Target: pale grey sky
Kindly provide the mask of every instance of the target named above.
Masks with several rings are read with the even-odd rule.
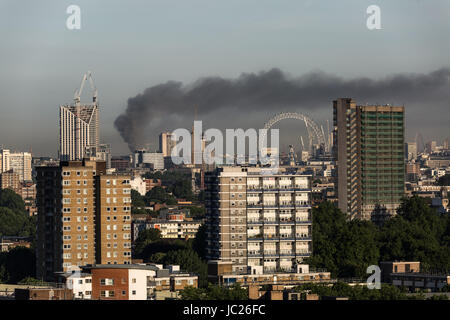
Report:
[[[413,73],[428,73],[450,65],[450,0],[423,1],[415,0],[343,0],[339,1],[263,0],[163,0],[155,1],[133,0],[122,1],[62,0],[0,0],[0,144],[13,149],[28,150],[31,146],[35,155],[56,155],[58,144],[58,105],[71,103],[74,91],[79,85],[82,74],[88,70],[92,70],[99,94],[102,142],[112,144],[114,154],[127,153],[128,149],[114,126],[114,120],[127,108],[127,99],[143,92],[146,88],[171,80],[179,81],[188,84],[202,77],[215,76],[235,79],[242,73],[255,73],[277,68],[293,77],[300,77],[306,73],[319,70],[331,75],[346,79],[361,77],[380,79],[392,74]],[[450,135],[450,123],[448,95],[441,95],[439,101],[419,102],[407,111],[407,137],[413,138],[417,130],[421,131],[425,140],[440,139]],[[273,113],[266,110],[248,119],[240,118],[222,111],[215,115],[211,125],[217,125],[218,118],[223,126],[234,127],[238,125],[256,127]],[[372,4],[380,5],[382,30],[369,31],[366,27],[366,8]],[[81,30],[71,31],[66,29],[66,9],[71,3],[81,7]],[[322,123],[331,116],[331,99],[326,107],[306,111]],[[157,137],[152,128],[142,128],[149,133],[149,142],[156,146]],[[159,123],[171,129],[182,122],[166,122],[163,118]],[[388,104],[392,101],[368,101]],[[299,105],[296,111],[303,111]]]

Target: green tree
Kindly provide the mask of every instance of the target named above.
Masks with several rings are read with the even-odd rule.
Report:
[[[203,259],[206,259],[206,247],[207,233],[206,225],[202,224],[199,228],[196,234],[196,236],[193,242],[192,247],[195,252]]]
[[[13,190],[9,189],[1,189],[0,192],[0,207],[5,207],[10,209],[18,213],[25,213],[25,204],[23,200],[20,195],[16,194]]]
[[[149,229],[143,230],[139,232],[139,235],[134,244],[134,253],[136,257],[142,257],[143,254],[146,247],[151,243],[161,239],[161,233],[159,229],[156,229],[153,228]]]
[[[177,204],[177,201],[173,195],[168,194],[164,188],[157,186],[150,190],[146,193],[145,198],[146,203],[154,202],[159,203],[165,203],[170,205],[173,204]]]
[[[166,265],[172,265],[170,264],[180,265],[181,269],[189,272],[197,274],[199,278],[199,286],[204,288],[207,284],[207,265],[206,261],[202,260],[195,251],[190,248],[185,249],[171,250],[166,253],[162,254],[159,252],[154,254],[147,259],[150,262],[160,263]]]
[[[202,288],[186,287],[184,290],[180,291],[181,299],[184,300],[248,300],[248,290],[241,287],[237,284],[230,287],[222,287],[217,285],[209,284],[206,288]]]
[[[144,196],[143,196],[138,192],[136,190],[132,189],[131,192],[131,196],[132,206],[136,208],[142,208],[146,207],[146,204]]]
[[[29,219],[24,213],[14,211],[14,210],[4,207],[0,207],[0,236],[28,236],[32,235],[33,228],[31,225],[31,221],[35,219]]]

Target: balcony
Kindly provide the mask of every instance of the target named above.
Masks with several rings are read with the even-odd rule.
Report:
[[[291,241],[295,240],[295,238],[294,234],[288,233],[281,233],[280,236],[280,240],[293,240]]]
[[[294,219],[290,218],[286,219],[280,219],[279,223],[282,224],[293,224],[295,222]]]
[[[262,257],[263,253],[260,249],[259,251],[248,251],[248,257]]]
[[[258,219],[250,219],[252,220],[248,220],[247,223],[247,224],[252,225],[256,225],[263,224],[263,221]]]
[[[300,218],[302,219],[297,219],[294,221],[298,224],[311,224],[312,222],[311,220]]]
[[[252,235],[251,237],[250,234],[247,238],[248,241],[259,241],[263,240],[263,238],[261,234],[255,234],[257,235]]]
[[[262,204],[260,203],[247,203],[247,207],[250,208],[262,208]]]

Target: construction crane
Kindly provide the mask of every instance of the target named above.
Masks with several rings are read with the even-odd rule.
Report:
[[[98,91],[96,87],[95,86],[91,71],[89,71],[83,75],[82,80],[80,86],[78,90],[75,90],[74,97],[75,105],[78,106],[80,105],[80,99],[84,86],[85,82],[89,79],[90,85],[93,92],[93,103],[96,104]]]
[[[74,95],[76,120],[75,133],[75,139],[77,154],[79,155],[83,153],[81,146],[81,121],[80,117],[81,109],[81,94],[82,94],[85,82],[89,79],[90,85],[93,92],[93,105],[96,106],[97,102],[97,96],[98,92],[93,80],[91,71],[88,71],[83,75],[79,89],[75,91]]]

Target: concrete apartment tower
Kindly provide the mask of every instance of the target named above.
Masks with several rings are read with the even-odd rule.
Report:
[[[303,259],[310,256],[312,249],[311,176],[285,172],[281,168],[279,174],[267,174],[263,172],[264,168],[254,167],[225,166],[205,174],[206,189],[207,227],[207,260],[218,260],[223,262],[232,263],[232,274],[247,274],[249,269],[260,268],[265,274],[280,271],[295,272],[297,265],[302,263]]]
[[[350,98],[341,98],[333,101],[333,119],[334,123],[333,138],[333,154],[337,164],[336,181],[339,208],[345,213],[349,214],[350,218],[371,219],[375,221],[382,219],[386,216],[395,214],[404,194],[405,169],[404,158],[404,106],[376,105],[357,106],[355,101]]]
[[[76,161],[60,162],[60,166],[37,168],[37,208],[38,212],[37,233],[37,278],[49,281],[54,280],[55,272],[67,272],[88,264],[126,264],[131,262],[131,196],[130,177],[120,175],[106,174],[106,162],[84,160]]]
[[[59,156],[61,161],[65,161],[80,160],[84,159],[87,148],[99,148],[99,115],[97,99],[97,91],[94,86],[91,73],[87,72],[83,77],[80,87],[75,93],[74,100],[74,105],[60,105],[60,141]],[[90,104],[80,104],[80,97],[86,80],[89,80],[94,93],[93,96],[93,102]]]

